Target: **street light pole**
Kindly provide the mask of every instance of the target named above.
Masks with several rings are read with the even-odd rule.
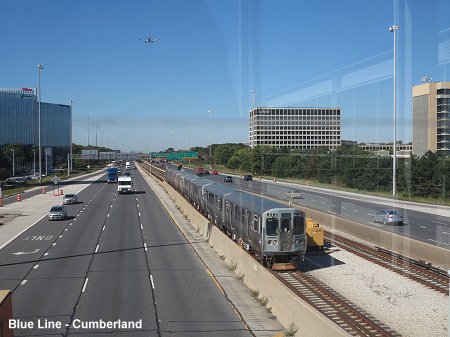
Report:
[[[396,90],[396,33],[399,28],[399,26],[395,25],[393,25],[389,27],[389,31],[394,33],[394,75],[394,105],[393,128],[393,138],[394,136],[393,143],[393,187],[392,194],[395,199],[396,195],[396,142],[396,104],[396,95],[397,97]]]
[[[14,149],[11,149],[12,153],[12,176],[15,177],[15,157],[14,153],[15,155]]]
[[[212,110],[208,110],[209,116],[209,158],[212,166],[211,151],[211,116]]]
[[[35,164],[36,164],[35,157],[35,151],[36,153],[35,149],[31,150],[33,151],[33,173],[34,177],[36,175],[36,171]]]
[[[41,71],[44,67],[40,64],[37,65],[38,69],[39,78],[38,83],[38,101],[39,99],[38,106],[38,132],[39,162],[39,182],[42,183],[42,159],[41,138],[41,90],[40,83],[41,75]]]
[[[70,106],[70,160],[68,165],[70,165],[70,169],[69,171],[71,172],[73,168],[73,151],[72,146],[73,142],[72,137],[72,123],[73,113],[72,115],[73,100],[71,99],[69,100]]]

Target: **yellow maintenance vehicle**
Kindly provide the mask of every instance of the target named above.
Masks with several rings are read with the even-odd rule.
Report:
[[[323,250],[324,244],[324,235],[323,228],[320,227],[318,223],[314,223],[312,219],[311,218],[307,218],[305,219],[306,223],[307,245],[307,249],[316,249]]]

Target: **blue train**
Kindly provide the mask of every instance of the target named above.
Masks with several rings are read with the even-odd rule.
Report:
[[[300,210],[286,206],[278,202],[209,180],[187,172],[176,170],[176,167],[166,166],[166,181],[180,193],[195,207],[232,239],[254,255],[261,263],[270,268],[279,269],[295,269],[299,262],[304,260],[304,256],[306,249],[305,220],[305,214]]]

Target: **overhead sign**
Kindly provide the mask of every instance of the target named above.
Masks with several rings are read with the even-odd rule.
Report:
[[[52,178],[52,182],[56,185],[62,180],[57,176],[56,175]]]
[[[165,158],[168,160],[172,160],[193,159],[198,159],[198,152],[196,151],[190,151],[188,152],[176,152],[160,153],[152,152],[151,154],[151,158]]]

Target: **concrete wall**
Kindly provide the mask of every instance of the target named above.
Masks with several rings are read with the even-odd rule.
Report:
[[[375,245],[395,252],[402,255],[418,260],[423,260],[434,265],[446,270],[450,269],[450,250],[439,247],[419,241],[400,235],[375,228],[360,223],[345,219],[329,214],[306,208],[305,212],[307,216],[312,218],[316,222],[331,229],[347,233]]]
[[[236,274],[240,276],[244,275],[243,280],[248,287],[259,292],[260,297],[264,296],[268,298],[269,302],[266,307],[271,307],[273,313],[286,328],[292,323],[299,328],[296,336],[309,337],[325,336],[330,337],[338,337],[348,336],[348,334],[321,314],[307,304],[285,286],[268,271],[255,261],[253,257],[235,243],[194,209],[190,204],[169,185],[165,181],[161,184],[167,192],[174,200],[181,210],[187,217],[195,228],[199,229],[199,231],[220,256],[226,256],[225,261],[235,270]]]

